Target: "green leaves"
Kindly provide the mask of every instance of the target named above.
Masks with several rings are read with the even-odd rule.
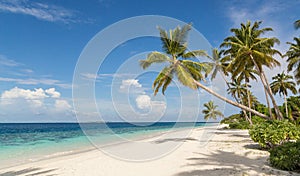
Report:
[[[196,89],[198,88],[196,84],[194,83],[194,79],[192,74],[193,70],[190,70],[181,65],[177,65],[175,69],[176,69],[176,72],[175,72],[179,81],[179,82],[188,87],[192,89]]]
[[[154,90],[154,95],[156,95],[161,87],[162,86],[163,86],[162,93],[164,94],[165,91],[167,87],[171,82],[173,78],[174,71],[175,71],[173,66],[170,66],[166,67],[159,73],[154,82],[152,87]]]
[[[149,53],[146,59],[144,60],[140,60],[140,66],[144,69],[148,68],[148,67],[154,63],[173,62],[172,61],[167,55],[166,55],[162,53],[156,51]]]
[[[219,117],[224,117],[223,113],[216,109],[219,107],[213,103],[215,102],[211,101],[208,101],[210,102],[204,104],[204,107],[207,108],[203,110],[202,113],[204,114],[204,118],[205,120],[212,119],[216,120],[218,116]]]
[[[281,55],[279,51],[274,49],[274,45],[279,43],[279,40],[276,38],[265,38],[259,37],[263,34],[268,31],[272,31],[272,28],[265,28],[259,29],[261,22],[254,22],[252,26],[250,20],[245,24],[241,23],[241,28],[235,28],[230,30],[235,35],[227,37],[221,45],[221,47],[225,47],[224,56],[230,56],[231,61],[228,67],[230,68],[229,71],[236,75],[241,74],[246,67],[253,68],[254,64],[250,57],[251,54],[254,60],[258,66],[257,71],[261,71],[263,65],[264,66],[272,68],[281,64],[277,60],[273,58],[273,55],[277,54]]]
[[[178,26],[178,27],[173,30],[170,30],[168,35],[167,31],[163,30],[162,28],[158,27],[158,29],[160,32],[160,38],[162,42],[163,48],[163,49],[166,53],[171,55],[174,57],[179,57],[183,55],[187,48],[187,41],[188,31],[192,30],[191,29],[191,24],[189,24],[182,27],[182,28]]]
[[[288,93],[287,90],[290,90],[293,94],[297,94],[296,85],[293,81],[293,77],[291,75],[287,75],[283,72],[280,74],[275,75],[277,76],[272,77],[273,81],[270,85],[273,93],[275,93],[273,94],[279,93],[279,95],[286,95],[287,97]]]
[[[297,84],[299,84],[300,82],[300,38],[296,38],[296,36],[294,39],[296,43],[292,43],[288,42],[288,43],[290,46],[290,47],[286,54],[284,55],[288,57],[287,62],[288,60],[288,71],[292,71],[294,68],[294,75],[297,80]]]
[[[253,141],[258,142],[261,147],[266,148],[272,148],[290,140],[295,140],[300,139],[300,128],[295,125],[287,120],[273,120],[271,121],[267,121],[263,123],[257,124],[254,125],[249,131],[250,137],[251,137]]]
[[[190,24],[182,27],[178,27],[168,32],[160,28],[158,28],[160,32],[161,40],[163,44],[163,49],[166,54],[155,51],[150,53],[145,60],[140,60],[140,65],[143,69],[147,69],[150,66],[155,63],[165,63],[169,64],[160,72],[153,83],[154,95],[156,95],[161,88],[163,94],[171,83],[173,79],[174,75],[176,75],[180,83],[192,89],[197,89],[198,87],[194,81],[199,81],[204,80],[211,71],[212,67],[210,64],[206,63],[197,62],[190,60],[185,60],[188,58],[195,58],[201,56],[207,56],[206,51],[200,50],[190,51],[186,52],[187,48],[187,38],[188,32],[191,28]]]
[[[282,145],[277,147],[270,150],[270,164],[275,167],[279,169],[291,171],[300,169],[300,140],[296,142],[288,142]]]

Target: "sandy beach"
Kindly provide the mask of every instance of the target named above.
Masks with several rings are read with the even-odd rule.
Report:
[[[219,128],[205,127],[207,128],[197,128],[193,129],[189,136],[184,136],[183,130],[173,132],[163,138],[154,137],[142,140],[148,145],[136,145],[129,143],[107,146],[108,151],[118,153],[125,158],[119,159],[96,149],[75,154],[57,157],[35,162],[29,163],[0,170],[0,176],[11,176],[15,175],[26,176],[30,175],[49,176],[59,175],[70,176],[115,176],[119,175],[128,176],[152,175],[167,176],[189,176],[208,175],[212,176],[227,175],[241,176],[252,175],[270,176],[281,175],[300,175],[295,173],[280,171],[269,166],[267,159],[269,155],[267,151],[258,150],[258,145],[250,140],[247,130],[227,130]],[[143,161],[141,156],[145,156],[145,158],[158,148],[167,148],[174,145],[178,146],[175,149],[156,158]],[[134,161],[134,157],[126,160],[126,155],[134,155],[130,152],[135,150],[136,156],[140,156],[140,161]]]

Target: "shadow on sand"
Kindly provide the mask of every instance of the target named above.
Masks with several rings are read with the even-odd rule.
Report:
[[[16,171],[9,171],[4,173],[0,173],[0,176],[16,176],[20,175],[31,176],[37,176],[41,175],[46,176],[53,176],[57,174],[52,174],[50,173],[56,170],[56,169],[43,170],[42,168],[27,168],[29,169],[24,169]]]

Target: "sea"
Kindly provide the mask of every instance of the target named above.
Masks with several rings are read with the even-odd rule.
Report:
[[[197,123],[182,122],[178,123],[172,122],[158,122],[150,125],[141,123],[134,123],[136,124],[121,122],[111,122],[107,123],[30,123],[0,123],[0,169],[25,163],[32,162],[54,157],[76,153],[92,149],[93,146],[89,139],[93,141],[104,145],[108,144],[117,143],[120,138],[132,139],[143,136],[148,136],[165,132],[171,130],[173,130],[196,127],[202,127],[212,125],[216,125],[216,123],[197,122]]]

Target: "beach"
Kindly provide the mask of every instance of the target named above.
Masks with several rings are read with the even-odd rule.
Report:
[[[106,146],[106,150],[93,149],[76,153],[42,160],[2,169],[0,171],[0,176],[21,175],[42,175],[40,176],[61,175],[70,176],[74,175],[99,176],[121,175],[125,176],[144,175],[177,176],[216,175],[274,175],[300,175],[299,174],[277,170],[269,166],[267,159],[269,155],[267,151],[259,150],[257,144],[250,140],[247,130],[232,130],[210,127],[203,128],[194,128],[186,137],[186,130],[179,130],[171,132],[163,138],[155,137],[140,139],[140,142],[150,144],[141,146],[130,143],[124,143]],[[165,154],[150,160],[147,154],[155,152],[156,148],[163,148],[177,145],[175,149]],[[126,153],[132,154],[131,151],[135,151],[137,156],[143,152],[145,160],[136,161],[131,158],[126,159]],[[111,153],[120,154],[123,158],[110,155]]]

